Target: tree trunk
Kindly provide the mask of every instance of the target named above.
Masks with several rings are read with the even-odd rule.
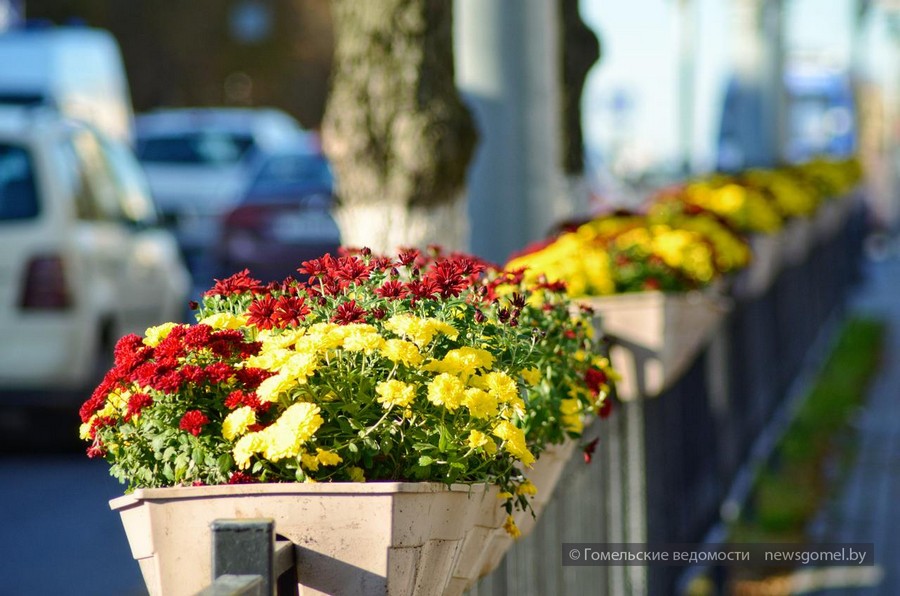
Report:
[[[336,170],[338,202],[336,213],[345,246],[368,247],[377,252],[390,252],[400,246],[444,245],[447,249],[463,249],[466,245],[464,181],[476,138],[471,118],[455,88],[452,42],[452,2],[445,0],[331,0],[335,32],[335,52],[331,90],[323,123],[323,145]]]
[[[583,138],[581,100],[586,77],[592,67],[599,59],[601,54],[600,43],[593,31],[581,20],[578,0],[559,0],[561,35],[562,86],[561,117],[562,147],[562,161],[566,190],[576,215],[584,214],[589,211],[591,190],[584,176],[584,142]]]

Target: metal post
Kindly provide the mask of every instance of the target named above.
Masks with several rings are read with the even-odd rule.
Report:
[[[212,548],[212,572],[214,580],[223,575],[257,575],[263,577],[261,594],[270,595],[275,593],[274,521],[270,519],[242,519],[240,520],[215,520],[211,525],[213,543]]]

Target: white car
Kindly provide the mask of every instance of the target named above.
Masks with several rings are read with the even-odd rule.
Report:
[[[103,137],[86,125],[75,123],[45,109],[0,108],[0,338],[0,390],[11,399],[30,390],[47,390],[56,395],[90,388],[115,341],[125,333],[141,333],[149,326],[184,319],[190,280],[172,234],[156,226],[156,213],[139,165],[128,147]]]
[[[264,153],[305,139],[308,135],[290,115],[275,109],[227,108],[191,108],[187,109],[168,109],[141,115],[136,118],[137,153],[150,182],[152,192],[161,213],[173,225],[180,243],[186,252],[204,251],[212,247],[218,235],[218,222],[222,214],[235,203],[255,167],[255,160]]]

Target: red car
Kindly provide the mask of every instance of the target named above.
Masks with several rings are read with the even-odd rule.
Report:
[[[331,169],[324,155],[314,148],[303,146],[276,152],[266,158],[236,205],[224,215],[217,251],[218,273],[224,277],[248,267],[255,278],[265,281],[279,281],[291,275],[297,276],[296,271],[303,261],[319,257],[327,252],[335,254],[341,242],[339,229],[331,214],[334,184]]]

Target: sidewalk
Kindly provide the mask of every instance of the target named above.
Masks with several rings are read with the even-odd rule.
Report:
[[[882,318],[889,324],[881,367],[869,390],[869,395],[853,426],[858,437],[856,454],[851,468],[815,525],[814,532],[822,542],[859,543],[875,543],[875,568],[837,569],[821,574],[813,584],[798,592],[826,596],[840,595],[867,596],[894,596],[900,594],[900,475],[900,258],[893,255],[886,260],[865,264],[864,269],[864,283],[851,299],[850,308],[851,313]]]

